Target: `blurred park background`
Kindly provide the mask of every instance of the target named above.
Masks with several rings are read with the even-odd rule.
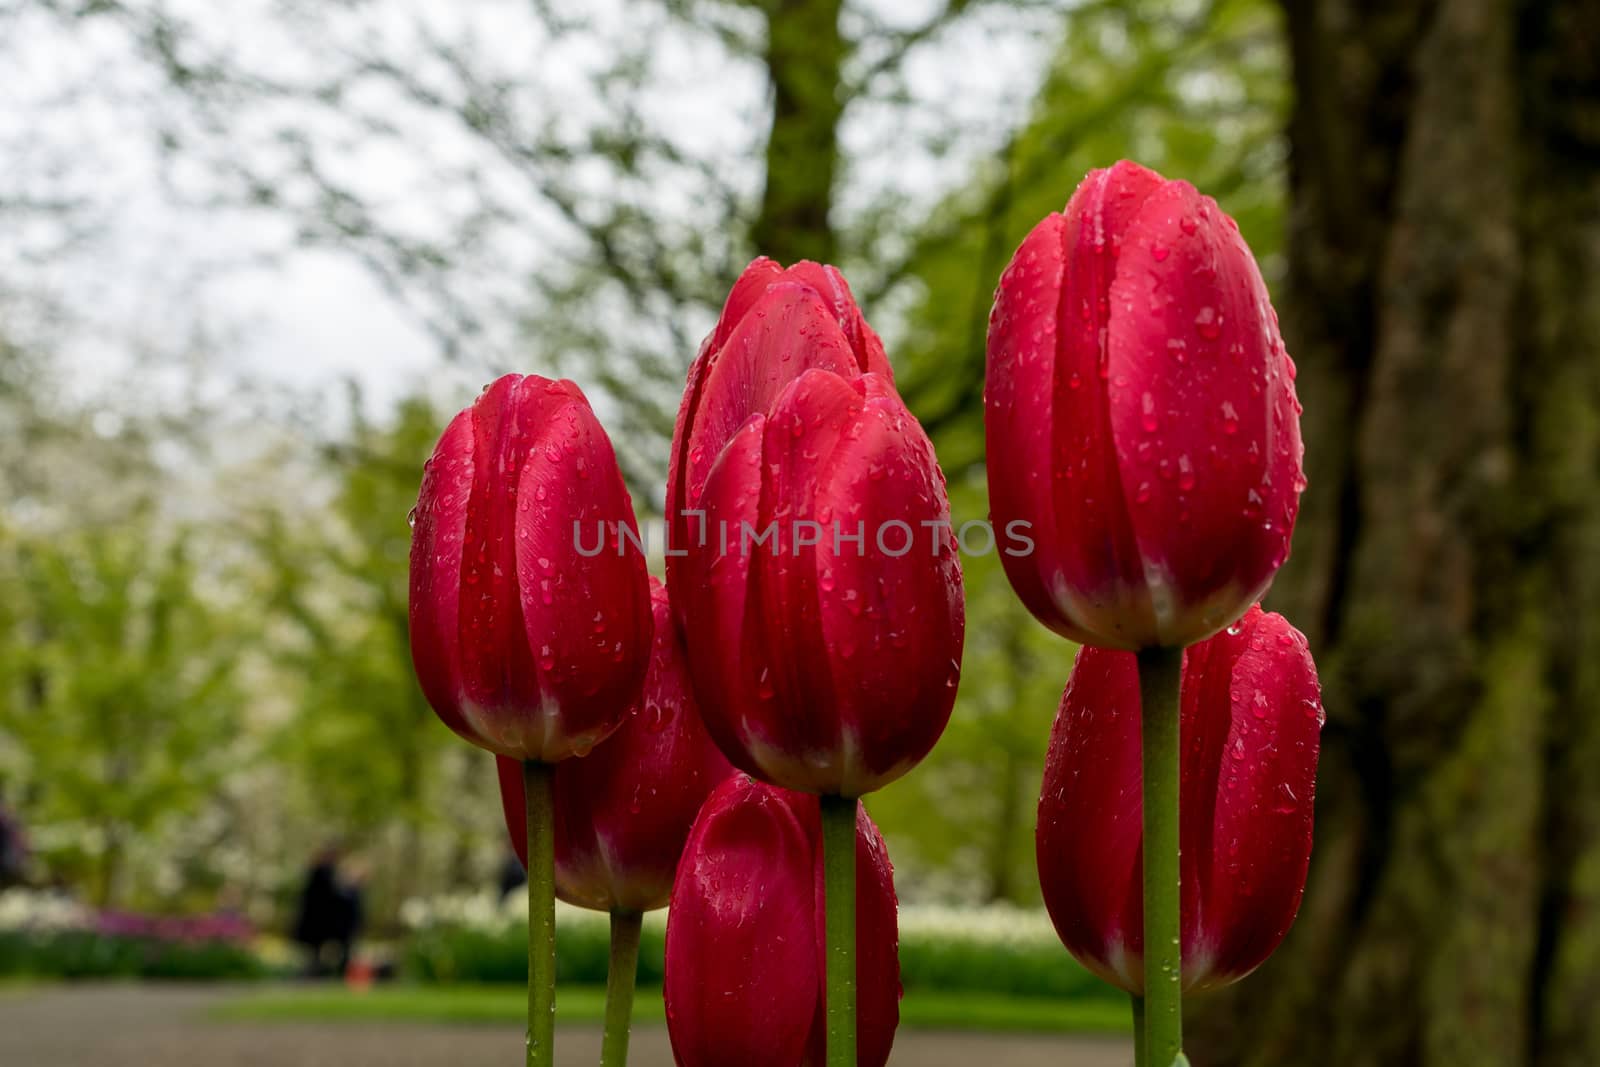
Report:
[[[312,856],[336,845],[344,878],[362,883],[366,938],[410,982],[512,982],[493,899],[506,857],[491,761],[440,726],[413,683],[406,629],[407,520],[425,456],[450,413],[507,370],[569,376],[586,388],[617,444],[642,520],[657,517],[683,372],[736,273],[755,253],[838,263],[888,347],[903,392],[936,441],[958,521],[985,516],[981,399],[985,323],[996,278],[1023,234],[1092,168],[1128,156],[1211,193],[1236,217],[1263,267],[1300,372],[1310,482],[1292,557],[1269,601],[1309,635],[1327,690],[1317,849],[1301,919],[1282,951],[1240,987],[1194,1003],[1193,1058],[1203,1064],[1579,1064],[1600,1041],[1600,505],[1600,7],[1530,0],[596,0],[344,0],[0,0],[0,809],[14,843],[0,868],[0,974],[249,977],[293,972],[283,941]],[[1023,613],[991,557],[966,559],[969,625],[960,699],[948,733],[926,764],[870,802],[889,844],[907,920],[907,1023],[937,1024],[941,995],[989,1028],[1110,1028],[1113,1000],[1069,962],[1039,917],[1032,830],[1044,746],[1071,652]],[[596,982],[579,918],[568,915],[567,979]]]

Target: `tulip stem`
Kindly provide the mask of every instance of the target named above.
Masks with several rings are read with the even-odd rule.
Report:
[[[603,1040],[601,1054],[601,1067],[625,1067],[628,1055],[631,1019],[643,917],[640,912],[620,909],[610,913],[610,951]]]
[[[1177,1061],[1182,1045],[1181,994],[1179,787],[1180,775],[1179,696],[1183,650],[1171,648],[1148,648],[1137,653],[1141,700],[1143,815],[1143,884],[1145,1007],[1145,1045],[1149,1063],[1166,1067]]]
[[[855,1067],[857,1056],[856,976],[856,901],[855,880],[857,799],[834,796],[821,796],[825,908],[827,1067]]]
[[[526,1067],[554,1067],[555,962],[553,766],[527,760],[523,765],[527,840],[528,945],[528,1024],[526,1042]]]
[[[1145,1049],[1145,1003],[1144,998],[1135,994],[1130,994],[1133,1020],[1134,1058],[1135,1067],[1148,1067]]]

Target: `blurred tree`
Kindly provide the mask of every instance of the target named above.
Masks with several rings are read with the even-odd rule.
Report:
[[[17,780],[36,849],[47,866],[60,875],[86,874],[99,904],[113,904],[122,897],[127,869],[140,851],[199,809],[223,780],[245,761],[239,740],[241,702],[233,672],[244,634],[204,592],[219,577],[196,559],[187,530],[164,531],[148,506],[131,512],[116,526],[92,526],[47,539],[6,537],[3,543],[15,601],[7,606],[7,696],[0,708],[0,734],[28,756],[7,771]],[[165,861],[180,862],[182,850],[208,846],[192,835],[176,849],[161,849]]]
[[[1030,93],[1023,42],[1053,40],[1071,0],[935,0],[912,11],[898,4],[836,0],[656,0],[622,3],[511,2],[308,5],[291,0],[246,0],[224,21],[206,4],[144,0],[0,0],[0,18],[11,15],[13,43],[60,26],[133,61],[123,100],[166,159],[166,191],[209,210],[244,211],[290,222],[294,241],[354,254],[431,328],[444,351],[482,368],[557,371],[604,390],[630,414],[614,428],[625,470],[637,488],[657,488],[686,367],[736,273],[756,251],[787,261],[806,256],[843,260],[847,269],[889,260],[924,212],[894,154],[926,155],[932,172],[942,157],[980,154],[1026,112],[960,116],[953,107],[934,122],[906,123],[936,79],[915,68],[952,47],[982,51],[1007,43],[1018,72],[994,63],[987,78]]]
[[[409,539],[405,518],[415,502],[422,464],[442,428],[443,418],[426,398],[405,399],[390,420],[376,424],[363,416],[359,396],[353,393],[348,434],[320,450],[333,495],[309,523],[301,504],[275,507],[261,515],[256,538],[266,570],[265,608],[289,624],[275,635],[274,652],[297,697],[295,709],[275,735],[269,751],[297,778],[300,791],[323,824],[322,834],[341,834],[374,862],[374,913],[380,921],[391,919],[404,899],[427,890],[486,883],[472,859],[500,834],[493,766],[487,756],[454,738],[436,718],[416,683],[411,664],[407,600]],[[448,830],[444,847],[429,855],[428,839]]]
[[[1299,925],[1263,974],[1215,1004],[1195,1042],[1196,1062],[1321,1065],[1586,1064],[1600,1041],[1600,716],[1600,361],[1600,6],[1580,1],[1353,4],[1341,0],[1286,3],[1294,75],[1287,339],[1300,367],[1310,482],[1294,552],[1273,598],[1310,636],[1324,674],[1327,720],[1313,873]]]

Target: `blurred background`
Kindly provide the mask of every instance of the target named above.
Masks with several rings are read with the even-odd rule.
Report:
[[[1194,1004],[1196,1064],[1580,1064],[1600,1040],[1600,615],[1600,7],[1577,0],[1182,0],[471,0],[0,0],[0,826],[0,974],[249,977],[293,969],[274,955],[319,856],[358,897],[374,969],[422,981],[491,981],[509,968],[492,899],[506,864],[492,762],[439,725],[414,683],[406,639],[407,518],[425,457],[448,416],[504,371],[570,376],[587,390],[616,442],[642,520],[659,516],[668,442],[686,367],[734,276],[755,253],[838,263],[888,346],[902,391],[936,442],[958,522],[986,514],[981,423],[983,340],[995,280],[1022,236],[1093,168],[1128,156],[1211,193],[1238,219],[1265,272],[1300,372],[1310,482],[1291,560],[1268,602],[1308,634],[1323,674],[1327,717],[1311,886],[1290,941],[1253,979]],[[947,736],[917,773],[872,798],[908,909],[908,1021],[918,989],[1055,998],[1014,1027],[1062,1029],[1062,1000],[1084,1001],[1085,1029],[1116,1028],[1039,918],[1032,830],[1044,745],[1072,652],[1021,611],[992,557],[967,559],[968,643],[959,702]]]

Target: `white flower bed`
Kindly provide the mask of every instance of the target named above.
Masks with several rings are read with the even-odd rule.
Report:
[[[1027,946],[1059,944],[1048,917],[1042,909],[1028,909],[1006,904],[978,906],[904,905],[899,910],[900,936],[957,939],[1001,945]],[[408,900],[399,911],[403,924],[413,932],[440,926],[464,927],[492,934],[526,922],[526,901],[520,889],[501,900],[494,892]],[[607,923],[607,915],[556,901],[556,918],[559,927]],[[664,909],[646,915],[646,923],[664,927],[666,913]]]
[[[84,929],[92,927],[94,915],[91,910],[59,893],[18,888],[0,891],[0,931],[46,931]]]

